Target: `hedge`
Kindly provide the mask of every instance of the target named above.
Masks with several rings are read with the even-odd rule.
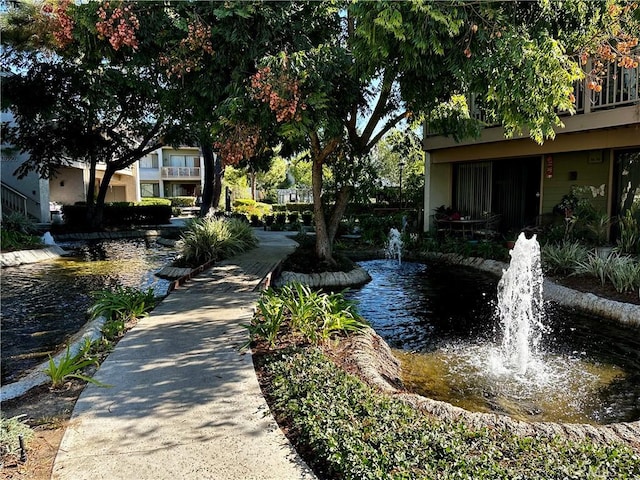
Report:
[[[103,226],[108,227],[117,226],[140,225],[151,225],[168,224],[170,221],[172,210],[170,206],[166,205],[141,205],[137,206],[119,205],[105,205],[103,216]],[[71,227],[82,227],[86,226],[86,213],[87,209],[86,205],[66,205],[62,208],[65,224]]]

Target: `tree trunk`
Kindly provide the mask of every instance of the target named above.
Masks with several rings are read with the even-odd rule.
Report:
[[[213,194],[212,201],[212,206],[217,209],[219,205],[222,189],[223,166],[221,157],[216,154],[214,164]]]
[[[314,218],[316,237],[316,243],[315,252],[318,260],[333,264],[337,263],[333,260],[332,240],[329,236],[329,232],[325,216],[322,195],[323,175],[322,168],[324,163],[315,157],[312,162],[312,187],[314,207]]]
[[[202,196],[202,201],[200,209],[200,217],[204,217],[210,210],[213,204],[213,196],[215,176],[215,156],[212,147],[209,142],[204,141],[199,144],[203,155],[204,181]]]
[[[95,156],[91,156],[89,160],[89,178],[87,187],[86,198],[86,219],[87,225],[93,225],[93,220],[95,216],[95,194],[96,172],[97,160]]]
[[[116,170],[113,169],[108,165],[99,186],[98,193],[95,203],[93,214],[90,225],[94,229],[101,229],[103,225],[104,210],[106,194],[110,184],[110,182]]]

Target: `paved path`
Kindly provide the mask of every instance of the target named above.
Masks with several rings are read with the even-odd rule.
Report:
[[[256,231],[261,241],[258,248],[215,266],[172,293],[146,318],[142,320],[120,342],[98,371],[94,378],[113,386],[105,389],[89,384],[78,400],[54,465],[52,479],[86,480],[237,479],[314,479],[314,475],[298,457],[270,414],[257,382],[250,352],[240,353],[237,348],[247,340],[247,331],[239,325],[250,321],[263,278],[297,245],[283,233]]]

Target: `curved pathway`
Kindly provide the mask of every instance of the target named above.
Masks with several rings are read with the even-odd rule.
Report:
[[[52,478],[60,480],[103,479],[115,480],[213,479],[311,479],[315,477],[297,454],[272,418],[257,381],[250,351],[240,352],[239,348],[247,339],[247,332],[241,325],[249,322],[261,288],[277,265],[297,244],[286,237],[287,232],[266,232],[255,230],[261,242],[258,248],[212,267],[173,292],[156,307],[150,316],[143,319],[124,337],[93,377],[112,386],[104,389],[89,383],[77,402],[55,461]]]

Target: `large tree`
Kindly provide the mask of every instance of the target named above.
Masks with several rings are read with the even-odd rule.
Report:
[[[518,2],[415,1],[401,2],[344,2],[341,9],[327,12],[326,22],[333,37],[305,50],[283,52],[263,59],[251,85],[254,98],[270,109],[284,136],[305,140],[312,157],[314,205],[316,228],[316,253],[320,261],[333,262],[332,244],[354,184],[354,176],[341,175],[335,202],[327,206],[323,182],[323,166],[332,164],[357,165],[390,129],[412,116],[426,115],[455,95],[476,93],[490,114],[503,124],[509,135],[527,129],[533,139],[540,142],[554,135],[554,128],[563,125],[557,111],[574,111],[573,83],[582,77],[581,61],[596,53],[603,59],[603,46],[609,45],[610,60],[634,64],[629,50],[637,31],[635,4],[614,1]],[[440,121],[440,125],[459,126],[459,122]],[[597,86],[597,68],[590,72]],[[341,21],[342,28],[334,29]]]
[[[45,177],[55,174],[56,170],[75,161],[89,165],[90,177],[86,194],[88,221],[95,229],[101,225],[103,208],[110,181],[115,173],[130,166],[144,155],[174,140],[173,136],[178,132],[175,123],[165,108],[167,84],[159,74],[158,63],[139,56],[140,38],[151,32],[141,30],[137,12],[131,7],[95,3],[77,5],[63,2],[19,3],[3,17],[3,39],[6,43],[3,53],[3,106],[12,112],[15,124],[5,129],[5,139],[30,156],[17,173],[22,176],[32,169]],[[104,172],[96,191],[96,166],[104,164]]]

